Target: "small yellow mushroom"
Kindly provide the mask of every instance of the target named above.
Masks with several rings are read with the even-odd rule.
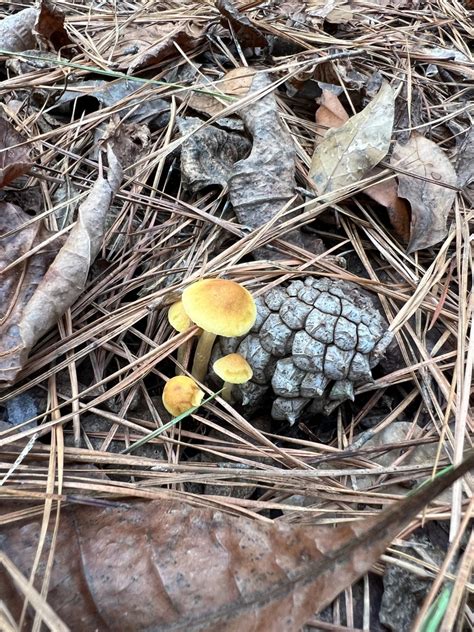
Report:
[[[222,357],[215,361],[213,365],[213,369],[218,376],[224,381],[224,386],[222,392],[222,397],[230,403],[232,395],[232,388],[234,384],[241,384],[245,383],[251,379],[253,375],[252,368],[241,354],[233,353]]]
[[[192,373],[196,380],[202,382],[206,376],[210,357],[216,336],[232,337],[246,335],[255,322],[257,314],[255,302],[252,296],[244,287],[233,281],[222,279],[204,279],[193,284],[184,290],[182,297],[184,309],[193,322],[203,329],[195,352]]]
[[[177,301],[171,305],[168,311],[168,321],[173,328],[180,333],[184,332],[194,324],[189,317],[184,309],[182,301]],[[188,340],[181,345],[178,349],[177,356],[178,365],[185,366],[186,357],[191,347],[192,341]],[[182,373],[178,366],[176,368],[176,375]]]
[[[163,405],[169,413],[175,417],[185,412],[191,408],[200,405],[204,397],[204,393],[199,387],[194,380],[187,376],[175,376],[168,381],[164,388],[162,396]]]

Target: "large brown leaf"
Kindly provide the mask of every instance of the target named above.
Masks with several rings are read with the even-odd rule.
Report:
[[[29,156],[29,148],[24,145],[25,139],[22,135],[17,132],[10,122],[0,116],[0,188],[7,186],[16,178],[28,172],[32,165]]]
[[[411,235],[407,250],[410,253],[420,249],[427,248],[441,241],[447,235],[447,223],[448,215],[455,198],[457,179],[456,173],[448,158],[434,142],[418,134],[414,133],[405,145],[396,144],[391,159],[393,166],[404,171],[398,175],[399,184],[398,195],[409,200],[411,207]]]
[[[25,261],[11,267],[0,278],[0,293],[4,314],[0,326],[0,387],[12,383],[23,366],[32,347],[57,321],[79,296],[84,287],[89,270],[98,252],[103,236],[105,217],[113,197],[120,184],[122,175],[121,165],[110,148],[108,152],[109,170],[107,178],[99,177],[85,200],[79,207],[77,220],[64,244],[57,254],[49,247],[33,254]],[[36,245],[44,241],[45,233],[41,225],[31,226],[17,232],[31,218],[12,205],[3,206],[0,261],[3,270]]]
[[[244,47],[266,47],[268,43],[263,33],[244,15],[236,8],[231,0],[217,0],[216,7],[224,17],[221,21],[225,24],[229,22],[236,37]]]
[[[73,632],[85,630],[133,632],[184,630],[188,632],[207,631],[298,631],[308,618],[331,602],[337,594],[368,570],[403,527],[409,523],[426,504],[474,465],[474,451],[462,465],[441,475],[414,494],[388,508],[377,516],[333,528],[264,523],[230,516],[217,511],[161,501],[123,504],[108,508],[79,507],[62,513],[48,602]],[[0,530],[0,547],[25,577],[29,575],[39,538],[41,519],[21,526],[14,523]],[[0,582],[7,607],[18,619],[23,600],[11,577],[0,565]],[[36,581],[41,582],[44,566],[40,565]],[[48,538],[43,554],[47,555],[51,542]]]

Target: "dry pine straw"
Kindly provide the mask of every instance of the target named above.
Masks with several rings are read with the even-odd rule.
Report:
[[[180,191],[170,194],[166,175],[170,158],[182,141],[174,132],[175,117],[187,113],[183,88],[148,83],[143,86],[143,97],[153,94],[173,99],[170,123],[152,135],[151,149],[127,173],[115,202],[116,216],[103,245],[111,267],[94,277],[55,331],[36,348],[20,383],[8,392],[10,398],[38,385],[48,395],[48,411],[38,419],[43,428],[0,433],[3,454],[2,475],[10,472],[1,497],[38,501],[29,508],[22,504],[4,522],[42,514],[46,520],[75,498],[177,498],[266,520],[270,509],[285,510],[280,520],[345,521],[371,514],[397,497],[386,488],[390,482],[411,482],[415,476],[428,476],[440,464],[460,461],[463,451],[472,444],[472,420],[468,412],[473,357],[470,230],[472,211],[465,196],[457,195],[448,237],[435,249],[408,256],[366,198],[349,207],[345,190],[330,199],[338,212],[339,227],[330,252],[317,257],[284,241],[285,230],[314,222],[330,203],[302,204],[299,215],[280,226],[250,236],[221,214],[226,193],[189,199]],[[164,449],[162,462],[137,454],[121,455],[109,451],[112,439],[126,446],[166,422],[143,382],[163,384],[163,366],[172,371],[170,359],[192,332],[175,335],[166,323],[166,307],[188,283],[203,276],[223,275],[243,283],[255,294],[286,281],[307,274],[352,280],[378,294],[390,327],[396,332],[405,365],[370,385],[371,397],[347,425],[338,417],[336,438],[327,446],[308,434],[305,439],[261,432],[229,405],[217,399],[153,441]],[[304,52],[275,59],[275,86],[305,70],[335,49],[349,52],[358,49],[355,65],[361,71],[379,70],[387,80],[402,82],[407,100],[420,99],[423,119],[407,126],[427,134],[456,158],[447,124],[466,112],[462,86],[426,78],[416,64],[422,46],[457,47],[468,55],[467,36],[473,32],[461,3],[438,0],[419,10],[385,7],[382,14],[376,3],[359,3],[357,11],[373,14],[372,23],[354,20],[347,40],[333,37],[315,26],[310,30],[297,29],[280,12],[255,6],[247,12],[266,34],[281,34],[304,48]],[[49,130],[40,124],[41,112],[25,107],[11,118],[35,148],[37,169],[30,183],[41,186],[44,213],[39,214],[55,229],[55,191],[66,177],[80,199],[98,165],[90,156],[95,128],[127,105],[121,102]],[[79,44],[78,66],[107,69],[121,30],[131,19],[144,26],[169,19],[217,19],[211,4],[190,7],[175,2],[168,12],[147,12],[141,3],[121,2],[119,13],[85,3],[57,2],[67,12],[69,33]],[[396,404],[372,429],[377,433],[398,420],[428,420],[419,438],[406,437],[406,452],[423,443],[438,444],[438,463],[425,463],[422,469],[404,465],[406,455],[387,468],[374,462],[378,450],[348,449],[360,429],[360,424],[389,388]],[[296,101],[287,96],[279,102],[282,120],[295,141],[299,185],[306,186],[316,128],[312,118],[300,116]],[[424,519],[450,520],[454,557],[472,480],[456,486],[451,503],[438,500],[427,510]],[[85,437],[101,439],[101,449],[64,447],[64,434],[89,411],[108,422],[111,430]],[[2,101],[14,90],[37,87],[57,91],[64,73],[57,68],[6,79],[0,86]],[[189,492],[188,482],[239,488],[253,483],[262,493],[258,499],[213,496]],[[395,543],[384,559],[439,580],[450,576],[451,569],[428,568],[418,559],[404,559]],[[244,254],[279,237],[280,260],[269,263],[242,260]],[[334,257],[356,254],[364,271],[364,278],[339,267]],[[197,454],[213,455],[217,461],[229,461],[229,469],[219,469],[215,463],[181,458],[188,446]],[[24,587],[31,602],[46,621],[55,616],[31,587]],[[88,358],[95,377],[87,390],[79,392],[81,365]],[[36,441],[22,461],[11,468],[28,439],[49,434],[50,445]],[[354,477],[372,472],[374,484],[368,492],[353,488]],[[102,466],[122,477],[120,481],[91,476],[89,465]],[[293,493],[313,498],[311,506],[299,507],[286,503]],[[193,65],[200,46],[176,57],[181,66]],[[427,337],[434,320],[442,335],[438,343],[430,349]],[[159,81],[171,65],[165,61],[156,67],[154,79]],[[137,396],[146,409],[138,418],[130,407]],[[228,104],[225,113],[234,113],[253,97]],[[122,402],[114,414],[103,405],[114,396]],[[65,394],[59,375],[68,374],[72,390]],[[240,64],[246,60],[236,59],[220,39],[221,53]],[[435,60],[439,67],[453,71],[452,60]],[[213,88],[197,76],[193,88]],[[464,587],[456,585],[452,596],[453,604]],[[79,79],[88,73],[76,67],[73,74]],[[369,604],[369,584],[365,581],[365,606]],[[363,182],[352,190],[353,195],[371,182]],[[219,438],[207,435],[210,429],[220,430]],[[465,72],[472,74],[472,64],[466,63]],[[383,573],[383,561],[374,570]],[[392,177],[386,170],[378,178]],[[350,604],[348,621],[354,618]]]

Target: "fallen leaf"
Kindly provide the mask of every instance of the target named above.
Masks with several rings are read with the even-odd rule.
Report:
[[[2,117],[0,117],[0,188],[7,186],[15,179],[25,174],[30,170],[32,163],[29,158],[30,149],[25,143],[26,139],[16,131],[12,124]]]
[[[3,274],[0,287],[0,297],[9,300],[0,329],[0,386],[11,384],[23,367],[32,347],[57,321],[60,317],[73,303],[83,290],[89,269],[99,250],[102,240],[105,217],[113,197],[121,182],[121,165],[110,148],[108,152],[109,169],[107,178],[99,177],[84,202],[80,205],[76,222],[65,242],[57,254],[46,269],[46,263],[52,252],[50,248],[31,255],[26,263],[10,268],[8,274]],[[3,269],[16,260],[15,254],[18,249],[23,253],[28,251],[28,244],[44,242],[42,227],[35,227],[36,235],[30,227],[20,233],[20,247],[10,249],[19,237],[14,233],[2,238],[1,262]],[[19,228],[26,220],[20,209],[6,205],[4,218],[3,235]],[[12,292],[12,278],[16,288]]]
[[[246,16],[242,15],[238,9],[234,5],[231,0],[217,0],[216,7],[225,19],[220,20],[225,26],[229,22],[237,39],[244,48],[249,47],[255,48],[256,47],[265,48],[268,44],[267,40],[264,35]]]
[[[77,117],[83,112],[84,106],[92,100],[97,102],[95,110],[100,106],[108,108],[126,100],[127,107],[120,107],[120,115],[123,119],[126,115],[126,120],[136,123],[145,123],[152,127],[160,127],[170,109],[170,104],[165,100],[155,96],[145,88],[143,82],[132,78],[113,81],[93,80],[79,82],[75,84],[68,83],[68,89],[64,91],[54,105],[48,110],[56,113],[65,113],[69,116],[74,106]]]
[[[183,183],[188,190],[195,192],[212,185],[226,186],[232,172],[233,165],[247,155],[250,150],[250,144],[248,140],[238,134],[225,131],[214,126],[208,126],[198,129],[203,123],[201,119],[190,117],[178,119],[179,132],[184,135],[194,132],[191,136],[184,141],[181,147],[181,171]]]
[[[407,243],[410,236],[410,210],[407,202],[398,196],[398,185],[396,179],[391,179],[368,187],[362,192],[386,208],[388,213],[391,224],[397,234]],[[317,100],[320,105],[316,112],[316,124],[324,129],[333,127],[338,128],[342,126],[349,118],[338,97],[333,92],[324,89],[320,98]],[[319,145],[322,141],[321,137],[316,136],[315,145]],[[377,173],[377,167],[367,175],[373,175]]]
[[[458,186],[463,189],[474,182],[474,126],[471,126],[468,131],[464,134],[464,138],[461,143],[459,149],[456,162],[456,168],[458,179]]]
[[[239,113],[247,130],[252,137],[252,148],[248,157],[235,163],[229,182],[229,196],[239,223],[253,230],[272,220],[295,195],[295,150],[291,138],[280,123],[275,95],[271,92],[256,101],[240,109]],[[255,76],[252,83],[251,92],[259,92],[271,84],[269,77],[262,73]],[[286,234],[285,240],[306,248],[303,233],[298,229]],[[261,255],[268,258],[276,255],[267,249],[257,249],[252,252],[257,258]],[[320,247],[320,242],[310,237],[308,246],[311,251]],[[289,220],[289,214],[284,218]]]
[[[69,51],[65,48],[71,46],[72,42],[64,26],[65,18],[64,14],[58,6],[48,0],[41,0],[40,2],[36,20],[33,28],[33,32],[40,44],[57,51],[61,50],[62,55],[71,55],[73,51]]]
[[[47,0],[41,0],[38,8],[27,8],[3,19],[0,23],[0,49],[15,52],[25,51],[43,46],[50,47],[57,50],[72,43],[64,27],[64,15],[61,10]]]
[[[440,148],[432,141],[414,133],[405,145],[395,144],[390,164],[401,170],[398,176],[398,195],[408,200],[411,206],[411,224],[410,239],[407,250],[408,254],[420,249],[427,248],[441,241],[447,235],[447,222],[448,214],[454,201],[456,192],[452,187],[457,187],[457,176],[449,160]]]
[[[179,54],[176,44],[185,52],[200,44],[202,40],[205,26],[202,22],[187,20],[182,22],[162,22],[145,27],[131,27],[124,32],[114,54],[114,62],[118,64],[118,69],[125,70],[130,74],[147,67],[156,64],[165,59]]]
[[[331,91],[323,88],[321,96],[317,100],[319,106],[316,112],[315,118],[317,126],[321,128],[321,132],[322,136],[316,136],[315,142],[318,144],[322,141],[322,137],[326,134],[327,130],[331,128],[339,128],[350,118],[340,101],[337,95]]]
[[[209,91],[213,91],[230,96],[241,97],[245,96],[249,90],[256,72],[254,68],[246,67],[239,67],[229,70],[220,81],[214,85],[213,83],[209,83]],[[205,94],[201,92],[192,92],[188,101],[188,105],[194,109],[210,116],[216,116],[225,109],[229,103],[225,102],[210,94]]]
[[[306,13],[311,17],[320,17],[330,23],[337,24],[345,23],[351,20],[353,16],[350,4],[347,0],[306,0]]]
[[[392,131],[394,112],[394,95],[393,91],[388,83],[384,83],[375,98],[360,112],[352,117],[339,128],[329,130],[322,141],[317,146],[313,155],[309,175],[313,180],[319,195],[335,191],[364,178],[370,170],[382,160],[388,152]]]
[[[36,39],[33,32],[38,13],[35,8],[27,8],[7,17],[0,21],[0,48],[7,51],[18,52],[35,48],[36,44]]]
[[[273,630],[297,632],[309,618],[329,604],[343,590],[367,572],[397,535],[435,497],[474,466],[474,455],[472,451],[463,464],[440,475],[413,494],[372,517],[335,527],[298,525],[275,522],[271,524],[231,516],[218,511],[163,500],[122,504],[107,508],[80,506],[62,511],[47,602],[73,632],[84,630],[132,632],[138,630],[206,632],[253,630]],[[5,566],[10,560],[26,578],[30,575],[41,532],[41,518],[24,524],[13,523],[0,529],[0,578],[4,603],[17,621],[23,608],[24,597]],[[45,564],[39,564],[36,576],[38,587],[43,580]],[[51,545],[51,530],[46,537],[43,554],[47,558]]]

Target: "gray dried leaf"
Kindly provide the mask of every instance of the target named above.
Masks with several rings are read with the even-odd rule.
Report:
[[[315,184],[318,195],[335,191],[360,180],[376,165],[384,158],[388,151],[392,132],[394,113],[394,92],[388,83],[384,83],[376,97],[369,104],[366,108],[351,118],[339,128],[330,130],[316,148],[313,156],[309,174]]]
[[[108,153],[109,169],[107,178],[99,177],[86,199],[79,207],[77,220],[65,242],[57,254],[51,247],[30,256],[25,265],[14,266],[9,275],[3,275],[0,292],[9,301],[1,303],[7,305],[2,325],[2,352],[0,356],[0,385],[4,386],[12,383],[22,369],[33,346],[57,321],[74,302],[83,290],[89,270],[99,250],[102,241],[105,217],[113,197],[119,188],[122,176],[121,166],[113,152],[109,148]],[[41,244],[45,237],[36,238],[40,227],[37,222],[21,233],[20,254],[27,253],[36,242]],[[3,249],[0,253],[0,261],[9,264],[16,260],[15,254],[9,247],[17,233],[3,240]],[[20,214],[16,222],[18,227],[25,224],[25,218],[20,209],[15,208],[10,212]],[[8,224],[5,233],[12,231]],[[51,253],[56,256],[51,260]]]
[[[223,17],[222,21],[225,25],[229,22],[236,37],[243,47],[260,47],[262,48],[267,46],[267,41],[264,35],[246,16],[241,14],[239,10],[234,5],[231,0],[217,0],[216,7]]]
[[[471,126],[465,135],[458,152],[456,165],[456,169],[458,177],[458,187],[463,188],[474,182],[474,126]]]
[[[226,186],[231,175],[234,164],[248,154],[250,150],[250,142],[239,134],[225,131],[215,126],[202,127],[203,121],[195,117],[188,117],[178,119],[179,132],[183,135],[191,134],[183,143],[181,149],[181,170],[183,183],[188,190],[196,192],[206,187],[218,185],[222,187]]]
[[[235,164],[229,182],[229,196],[239,223],[252,229],[256,229],[272,220],[295,195],[295,152],[292,140],[279,121],[277,102],[272,92],[256,101],[242,108],[239,112],[247,130],[252,136],[252,149],[249,156]],[[271,81],[266,74],[257,74],[252,81],[250,93],[260,92],[270,85]],[[302,247],[306,247],[305,236],[298,228],[285,235],[286,240]],[[261,255],[270,258],[276,255],[272,251],[263,248],[254,250],[253,254],[258,258]],[[321,243],[317,240],[312,239],[308,246],[310,250],[321,251]]]
[[[16,52],[27,51],[41,46],[58,50],[63,47],[69,45],[71,41],[64,27],[64,15],[61,10],[47,0],[41,0],[38,8],[27,8],[3,19],[0,23],[0,49]]]
[[[168,121],[165,113],[169,112],[170,106],[168,102],[145,91],[143,82],[130,78],[108,82],[101,80],[82,81],[75,84],[68,84],[68,89],[62,93],[60,97],[51,110],[57,112],[69,114],[73,104],[82,98],[95,99],[99,105],[105,108],[111,107],[126,99],[127,107],[121,107],[119,112],[121,117],[127,116],[129,122],[153,124],[160,126]]]
[[[456,191],[452,188],[457,186],[457,176],[449,160],[440,148],[432,141],[418,134],[413,134],[405,145],[396,144],[391,159],[391,164],[405,172],[398,175],[399,184],[398,189],[399,196],[407,199],[411,206],[411,234],[407,252],[411,253],[417,250],[430,247],[443,239],[447,233],[447,218],[455,197]]]

